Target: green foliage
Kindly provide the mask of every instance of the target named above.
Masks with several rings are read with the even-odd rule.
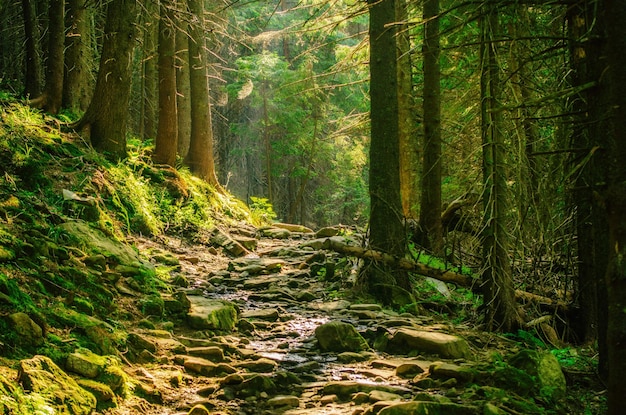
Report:
[[[277,216],[273,209],[272,205],[267,198],[257,197],[251,196],[250,198],[251,200],[250,207],[252,215],[260,222],[270,222],[276,218]]]
[[[533,333],[529,331],[518,329],[517,333],[505,333],[504,336],[512,339],[522,344],[524,347],[534,349],[546,349],[547,347],[545,343]]]

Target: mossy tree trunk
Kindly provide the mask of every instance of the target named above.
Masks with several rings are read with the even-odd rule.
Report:
[[[370,67],[371,131],[369,184],[370,204],[370,229],[369,242],[372,249],[403,257],[406,251],[406,239],[400,193],[400,184],[399,125],[398,118],[396,30],[394,24],[396,17],[396,0],[369,0]],[[361,275],[361,281],[369,292],[384,302],[391,302],[390,294],[394,292],[385,288],[395,286],[408,290],[410,286],[406,271],[392,269],[381,264],[370,263]]]
[[[88,109],[92,91],[91,74],[93,61],[91,57],[93,52],[90,46],[90,41],[93,34],[93,27],[91,21],[92,7],[83,0],[68,0],[68,8],[66,16],[68,31],[65,41],[65,79],[63,85],[63,107],[77,113]]]
[[[213,152],[213,139],[208,72],[208,61],[206,45],[204,10],[203,0],[188,0],[188,5],[192,18],[189,27],[190,38],[189,43],[189,57],[191,100],[191,129],[190,146],[186,161],[193,173],[215,187],[220,187],[215,172],[215,164]]]
[[[160,10],[158,56],[159,79],[158,83],[159,99],[158,126],[154,153],[152,158],[155,163],[168,165],[174,167],[176,161],[178,128],[177,124],[176,75],[175,61],[176,29],[174,1],[168,0],[160,2]]]
[[[127,154],[126,140],[131,82],[132,57],[135,44],[136,22],[138,8],[136,0],[112,0],[108,5],[104,36],[104,40],[94,95],[89,107],[83,117],[76,123],[75,128],[79,130],[88,130],[93,147],[113,159],[125,158]]]

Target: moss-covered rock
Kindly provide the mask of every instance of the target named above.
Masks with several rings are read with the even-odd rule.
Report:
[[[470,356],[470,352],[468,344],[463,338],[456,336],[438,332],[421,331],[407,328],[399,328],[389,339],[388,348],[393,352],[409,354],[413,352],[422,353],[430,353],[438,355],[445,358],[466,358]]]
[[[535,381],[536,388],[541,395],[553,399],[558,399],[564,396],[566,392],[566,381],[560,365],[555,356],[548,352],[542,352],[534,350],[522,350],[512,357],[509,362],[511,366],[515,367],[529,374]]]
[[[476,415],[480,414],[478,408],[471,406],[462,405],[451,403],[428,402],[422,401],[411,402],[392,405],[390,405],[378,412],[379,415]]]
[[[10,315],[9,318],[20,342],[24,346],[41,346],[44,342],[43,333],[43,329],[29,317],[26,313],[18,312]]]
[[[369,349],[367,342],[351,324],[338,321],[332,321],[316,327],[315,336],[322,351],[347,352],[357,352]]]
[[[66,368],[67,370],[87,378],[95,378],[104,372],[104,370],[107,365],[107,359],[103,356],[98,355],[87,349],[81,348],[72,353],[70,353],[66,361]]]
[[[235,327],[237,323],[238,314],[234,304],[227,301],[209,299],[199,296],[188,296],[191,303],[190,311],[187,314],[187,321],[192,328],[199,329],[206,329],[228,331],[232,331]]]
[[[22,360],[19,365],[18,379],[24,389],[32,394],[40,395],[50,408],[54,408],[55,414],[62,415],[90,415],[96,407],[97,402],[95,396],[79,386],[76,381],[59,368],[50,358],[38,355],[26,360]]]

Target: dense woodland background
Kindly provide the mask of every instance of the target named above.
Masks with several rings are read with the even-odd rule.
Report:
[[[47,111],[91,139],[92,146],[113,158],[126,157],[126,140],[141,140],[146,146],[154,145],[153,162],[190,170],[219,189],[225,189],[251,205],[272,206],[278,220],[318,227],[334,223],[371,227],[371,247],[399,256],[435,254],[451,265],[469,267],[477,278],[475,285],[484,294],[484,324],[491,330],[513,330],[543,316],[543,328],[556,341],[598,345],[600,356],[599,372],[609,380],[609,402],[625,390],[616,379],[626,364],[619,346],[625,334],[622,208],[624,204],[619,96],[623,35],[615,22],[624,13],[618,1],[587,0],[522,2],[434,0],[415,1],[289,0],[242,2],[163,1],[3,0],[0,4],[0,89]],[[400,243],[388,234],[394,226],[401,234]],[[404,276],[394,274],[392,281],[402,286]],[[381,276],[363,280],[372,287]]]

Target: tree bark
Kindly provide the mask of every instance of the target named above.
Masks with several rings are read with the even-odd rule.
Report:
[[[42,95],[30,101],[30,105],[34,107],[41,108],[45,111],[51,114],[57,114],[61,108],[63,93],[64,68],[65,26],[64,16],[65,12],[65,0],[50,0],[49,4],[48,23],[48,51],[46,73],[45,86]]]
[[[398,74],[398,101],[400,152],[400,175],[402,208],[404,217],[410,219],[417,219],[418,215],[419,200],[418,193],[419,185],[418,174],[420,161],[418,140],[415,115],[416,111],[413,90],[411,51],[408,20],[408,0],[396,0],[396,21],[399,22],[396,37],[398,60],[397,68]]]
[[[189,45],[188,26],[186,19],[179,19],[176,36],[176,72],[177,94],[178,132],[178,147],[177,151],[180,157],[184,160],[187,156],[190,144],[191,128],[190,120],[191,116],[190,85],[189,62],[188,43]]]
[[[215,169],[213,150],[213,139],[210,102],[208,71],[208,61],[206,47],[206,38],[204,32],[204,9],[203,0],[187,0],[192,19],[189,28],[191,37],[189,44],[191,103],[191,128],[190,147],[186,162],[193,173],[215,187],[219,187]]]
[[[436,255],[443,255],[443,232],[441,218],[442,209],[441,178],[441,100],[439,53],[439,0],[425,0],[423,13],[424,21],[424,37],[423,52],[424,56],[423,71],[424,78],[423,89],[424,135],[421,202],[420,213],[420,228],[423,233],[422,244]]]
[[[31,97],[37,97],[41,95],[43,82],[42,77],[42,66],[39,39],[40,35],[34,0],[22,0],[22,4],[24,21],[26,62],[25,79],[25,95]]]
[[[604,0],[605,8],[602,7],[602,0],[599,7],[606,10],[607,43],[608,66],[610,73],[610,89],[612,93],[612,119],[613,127],[610,131],[608,148],[609,170],[608,191],[606,195],[606,205],[609,221],[609,244],[610,248],[606,279],[608,298],[608,331],[607,335],[608,353],[608,415],[626,414],[626,383],[623,378],[626,368],[626,218],[624,214],[626,210],[626,74],[623,69],[626,64],[626,29],[623,24],[626,14],[623,3],[616,0]]]
[[[143,32],[142,65],[143,76],[141,80],[142,92],[140,124],[140,135],[142,139],[155,139],[157,134],[158,116],[159,88],[158,81],[159,77],[158,70],[158,51],[159,15],[159,6],[157,2],[149,2],[146,6],[145,13],[141,15]]]
[[[483,145],[483,196],[484,210],[482,240],[483,248],[483,266],[482,279],[484,300],[486,315],[485,322],[488,330],[510,331],[522,324],[516,307],[511,270],[506,227],[507,208],[506,203],[508,197],[505,171],[504,148],[504,138],[500,129],[502,126],[501,111],[492,111],[500,106],[498,102],[501,91],[496,50],[498,26],[497,4],[495,0],[490,0],[486,3],[481,20],[481,43],[480,47],[481,69],[481,129]]]
[[[176,39],[176,26],[173,0],[162,0],[160,8],[158,56],[159,80],[159,103],[158,126],[154,153],[152,158],[155,163],[168,165],[174,167],[176,162],[177,144],[177,135],[178,131],[177,122],[176,87],[175,49]]]
[[[369,242],[372,249],[404,258],[406,250],[406,239],[400,193],[400,156],[399,151],[397,79],[397,58],[395,32],[396,5],[394,0],[369,0],[370,71],[371,131],[369,183],[370,205],[370,229]],[[410,285],[408,274],[404,270],[385,269],[369,266],[361,275],[360,281],[366,289],[385,303],[390,302],[388,286],[398,286],[410,292]]]
[[[126,139],[131,81],[132,56],[135,43],[135,25],[137,14],[137,0],[112,0],[107,9],[104,41],[94,95],[89,107],[83,117],[73,126],[79,130],[89,130],[92,145],[98,151],[105,154],[113,159],[126,158]]]
[[[68,0],[67,22],[68,30],[65,46],[65,77],[63,85],[63,106],[75,113],[83,112],[88,108],[91,97],[92,86],[91,81],[92,60],[89,40],[92,35],[92,26],[89,18],[91,10],[84,0]]]

